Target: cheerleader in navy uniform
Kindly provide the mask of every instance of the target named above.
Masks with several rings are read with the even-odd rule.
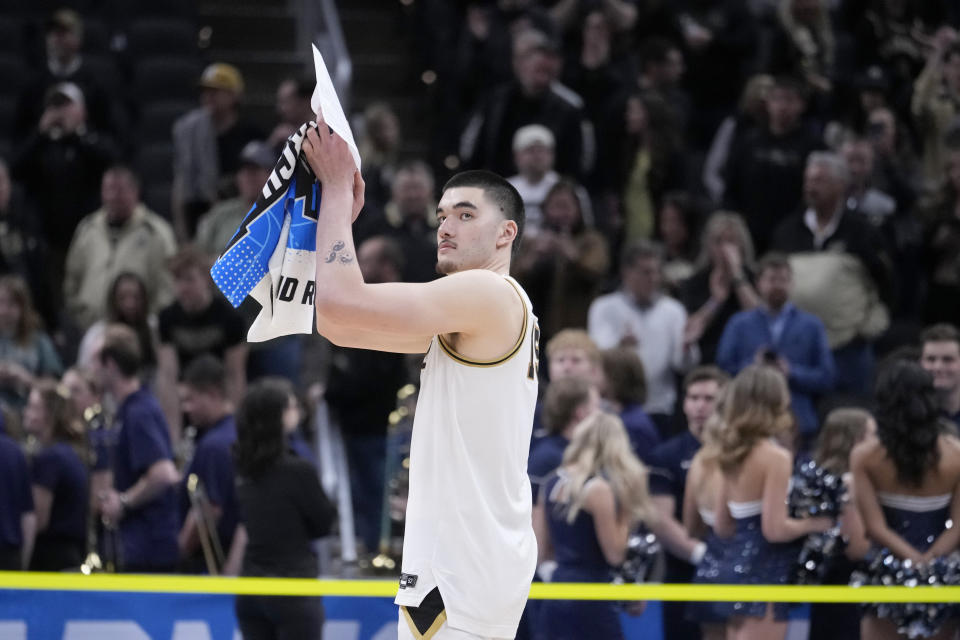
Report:
[[[565,452],[562,466],[543,486],[533,513],[534,527],[537,537],[540,564],[552,558],[557,563],[551,581],[564,582],[611,582],[614,568],[624,562],[630,533],[638,523],[653,519],[653,509],[648,490],[646,469],[631,451],[629,439],[620,418],[604,413],[596,413],[578,426]],[[612,602],[579,601],[575,602],[548,600],[541,605],[534,637],[545,640],[622,640],[624,636],[620,625],[617,604]],[[630,610],[631,614],[642,612],[642,603],[635,603]]]
[[[880,374],[876,390],[878,437],[868,439],[853,450],[851,462],[857,505],[863,518],[868,538],[882,550],[871,564],[870,576],[878,580],[885,566],[896,566],[899,577],[935,567],[940,558],[956,550],[960,537],[960,504],[960,443],[941,422],[938,399],[931,375],[914,362],[894,362]],[[908,637],[953,638],[957,627],[956,620],[949,617],[947,605],[916,607],[901,605],[877,607],[873,604],[861,621],[861,637],[878,640]],[[928,577],[936,579],[936,570]]]
[[[798,519],[787,516],[787,497],[792,465],[792,453],[775,439],[789,436],[792,421],[789,411],[789,395],[784,376],[777,370],[763,365],[752,365],[743,370],[729,386],[723,399],[722,426],[711,449],[723,477],[717,503],[714,529],[720,536],[729,538],[729,548],[719,562],[717,582],[735,584],[787,584],[793,573],[799,547],[795,542],[809,534],[830,529],[833,521],[824,517]],[[787,605],[783,604],[737,602],[718,607],[718,613],[727,615],[727,640],[775,640],[784,638],[787,621]]]
[[[719,537],[714,531],[716,508],[723,479],[713,451],[719,431],[724,423],[716,413],[707,422],[701,435],[704,446],[692,459],[688,473],[683,503],[683,524],[689,534],[703,540],[706,545],[706,551],[697,566],[692,580],[694,584],[720,584],[720,569],[730,546],[727,540]],[[701,640],[724,640],[726,636],[726,604],[710,602],[687,602],[685,609],[686,618],[700,624]]]
[[[876,436],[876,423],[869,412],[857,408],[839,408],[830,412],[825,419],[818,437],[812,461],[806,462],[807,470],[822,469],[816,477],[821,481],[828,476],[841,481],[840,493],[846,496],[840,501],[837,535],[842,542],[837,544],[833,553],[828,554],[826,545],[820,545],[818,557],[822,566],[808,573],[817,573],[817,584],[839,585],[848,583],[856,562],[865,556],[869,548],[862,519],[856,505],[850,463],[851,450],[859,443]],[[818,640],[858,640],[860,636],[858,605],[850,603],[814,603],[811,608],[809,637]],[[805,502],[817,504],[821,507],[825,504],[825,492],[817,492],[814,487],[803,491],[799,483],[795,481],[791,496],[798,492],[807,494]],[[800,560],[800,565],[804,565],[808,557]],[[830,531],[822,537],[831,536]]]

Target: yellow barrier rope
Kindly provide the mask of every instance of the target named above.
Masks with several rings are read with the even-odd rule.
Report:
[[[530,599],[598,600],[812,602],[847,603],[872,602],[960,602],[960,587],[894,587],[868,586],[856,588],[844,586],[653,584],[625,585],[583,583],[534,583],[531,588]],[[202,576],[62,573],[0,572],[0,589],[121,592],[138,593],[190,593],[300,596],[395,597],[398,583],[394,580],[344,580],[273,578],[235,578]]]

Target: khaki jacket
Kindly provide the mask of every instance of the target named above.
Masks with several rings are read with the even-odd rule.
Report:
[[[171,225],[142,204],[138,204],[128,222],[116,232],[108,227],[105,210],[100,209],[84,218],[78,226],[70,245],[67,257],[64,289],[68,312],[82,330],[105,317],[107,298],[110,288],[116,276],[124,272],[132,272],[141,277],[146,285],[150,312],[155,313],[173,300],[172,278],[167,267],[167,260],[176,252],[176,243]]]

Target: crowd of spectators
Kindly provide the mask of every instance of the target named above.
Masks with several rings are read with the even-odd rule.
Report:
[[[435,274],[437,183],[456,169],[483,167],[506,175],[526,202],[527,230],[512,270],[532,299],[546,348],[531,470],[534,481],[557,467],[576,419],[598,402],[622,418],[636,456],[654,468],[668,466],[697,447],[670,438],[698,436],[704,420],[697,398],[754,363],[776,367],[788,382],[799,450],[810,450],[830,408],[866,405],[882,358],[906,350],[932,372],[947,418],[960,417],[960,277],[960,16],[950,3],[891,0],[759,0],[755,1],[535,0],[456,2],[421,0],[414,4],[420,57],[437,75],[424,104],[434,109],[430,155],[412,158],[401,152],[404,125],[388,103],[372,103],[355,116],[367,188],[366,205],[355,227],[360,265],[368,282],[427,281]],[[34,563],[72,565],[87,526],[54,495],[51,467],[62,466],[68,484],[89,473],[92,494],[82,499],[120,531],[125,568],[156,570],[197,565],[194,519],[175,464],[199,474],[221,524],[237,520],[224,480],[235,430],[225,422],[252,380],[282,376],[314,400],[323,394],[344,435],[360,540],[372,552],[380,534],[387,421],[399,387],[414,378],[404,357],[323,346],[318,337],[292,337],[249,346],[244,335],[257,309],[233,309],[214,288],[208,269],[256,198],[286,137],[310,116],[311,80],[286,77],[277,86],[275,123],[264,128],[243,118],[243,71],[219,61],[203,67],[188,45],[181,65],[156,66],[138,39],[136,18],[103,45],[104,16],[61,9],[41,19],[18,54],[35,72],[3,89],[15,107],[0,159],[0,396],[6,434],[0,441],[4,475],[22,465],[9,439],[30,441],[33,490],[5,491],[0,500],[0,563],[20,567],[35,536]],[[102,405],[115,425],[79,466],[58,443],[82,441],[82,412]],[[679,522],[683,483],[661,510],[673,519],[667,549],[693,549]],[[165,104],[150,93],[148,77],[164,87],[176,68],[180,82]],[[295,423],[287,443],[311,457]],[[233,526],[218,527],[225,553],[234,543]],[[63,547],[41,546],[44,531],[55,531]],[[709,372],[681,382],[695,366],[716,364]],[[67,420],[62,399],[77,411]]]

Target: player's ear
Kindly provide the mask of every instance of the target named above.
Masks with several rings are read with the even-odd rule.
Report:
[[[510,245],[516,239],[518,228],[516,223],[514,220],[506,219],[500,225],[499,234],[497,240],[497,249]]]

